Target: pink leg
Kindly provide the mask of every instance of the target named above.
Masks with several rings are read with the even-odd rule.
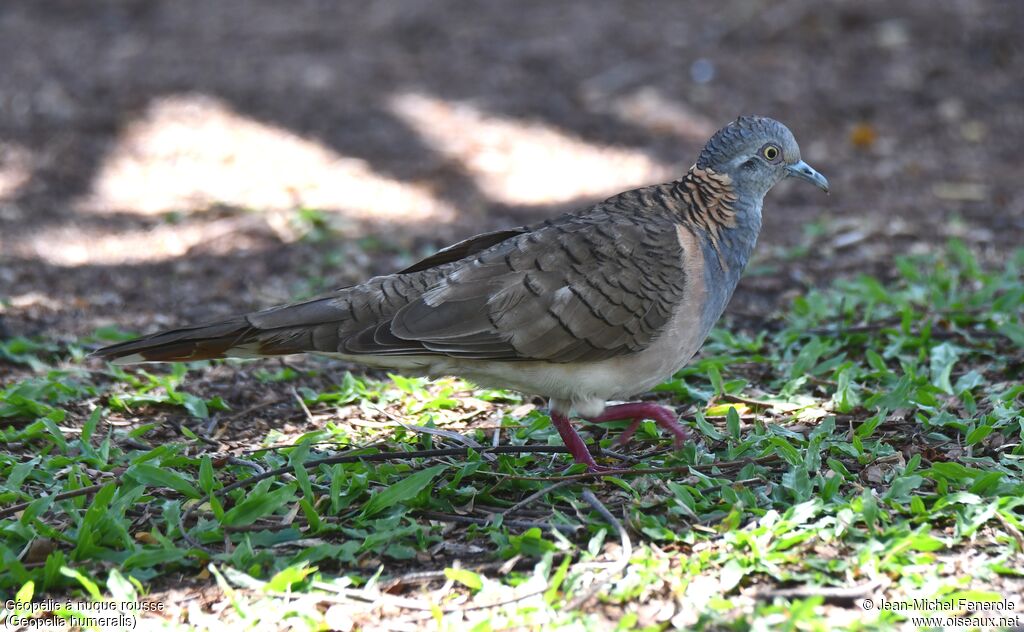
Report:
[[[660,426],[674,435],[674,443],[677,448],[681,447],[683,443],[689,436],[688,431],[680,424],[674,412],[666,407],[648,403],[628,403],[608,407],[601,415],[586,420],[595,423],[625,420],[633,420],[632,424],[621,434],[616,443],[623,446],[634,434],[642,420],[647,419],[653,420]]]
[[[586,446],[583,440],[572,426],[567,416],[561,413],[551,411],[551,419],[553,424],[558,431],[563,441],[577,463],[582,463],[586,465],[590,471],[600,472],[609,469],[597,464]]]

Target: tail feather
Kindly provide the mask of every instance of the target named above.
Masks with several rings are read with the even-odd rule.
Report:
[[[373,278],[366,283],[302,302],[237,316],[215,323],[166,331],[105,347],[93,352],[93,356],[119,363],[187,361],[231,357],[256,357],[311,352],[329,353],[347,351],[348,341],[361,332],[370,332],[368,340],[356,353],[393,353],[397,345],[407,352],[423,349],[416,341],[403,341],[393,336],[386,340],[376,341],[372,333],[377,327],[386,327],[395,312],[417,297],[437,274],[429,271]]]
[[[229,357],[230,351],[244,346],[254,340],[258,330],[251,325],[245,316],[241,316],[214,324],[171,330],[101,348],[93,353],[93,356],[123,364],[139,362],[161,362],[188,361]]]

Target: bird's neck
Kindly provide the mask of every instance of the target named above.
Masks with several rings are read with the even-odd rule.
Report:
[[[674,183],[673,192],[680,202],[678,209],[679,219],[697,234],[704,236],[708,244],[715,252],[723,271],[738,275],[742,270],[750,256],[761,228],[761,208],[763,197],[755,199],[748,196],[742,196],[736,191],[730,176],[716,172],[709,168],[700,168],[695,165],[681,179]]]

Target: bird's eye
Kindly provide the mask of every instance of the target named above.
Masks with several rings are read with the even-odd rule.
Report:
[[[762,156],[769,161],[774,161],[780,156],[780,151],[778,147],[774,145],[766,145],[762,150]]]

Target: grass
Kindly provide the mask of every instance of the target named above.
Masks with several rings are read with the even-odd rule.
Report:
[[[676,452],[651,423],[643,425],[627,452],[642,463],[602,458],[625,469],[605,478],[588,477],[570,463],[544,412],[512,392],[478,389],[466,382],[334,373],[331,363],[309,360],[288,364],[209,363],[127,370],[89,365],[82,345],[23,339],[0,341],[0,369],[18,377],[0,382],[0,594],[36,602],[51,596],[162,604],[162,611],[145,615],[172,628],[288,626],[298,629],[352,629],[386,619],[394,626],[481,630],[561,626],[596,629],[881,629],[930,626],[879,604],[927,600],[924,610],[943,615],[965,614],[961,603],[1016,600],[1024,593],[1024,323],[1024,250],[998,270],[984,270],[965,247],[954,242],[940,255],[898,259],[896,279],[854,278],[799,296],[785,312],[748,330],[723,326],[715,331],[698,359],[651,395],[677,408],[698,439]],[[589,426],[584,436],[610,451],[616,432]],[[124,335],[104,330],[98,340]]]

